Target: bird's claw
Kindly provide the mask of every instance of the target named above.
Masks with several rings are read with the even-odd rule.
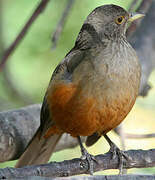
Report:
[[[94,160],[97,164],[98,163],[94,156],[88,153],[86,149],[84,149],[83,148],[82,153],[81,159],[83,160],[87,160],[89,167],[89,169],[88,170],[91,175],[93,175],[94,170],[94,166],[93,162]]]
[[[126,156],[128,155],[126,154],[122,151],[114,144],[113,144],[110,149],[109,151],[112,153],[112,159],[115,159],[117,156],[119,160],[119,174],[123,174],[123,164],[125,163],[123,163],[125,158],[126,160],[130,161],[132,160],[128,157],[130,156]]]

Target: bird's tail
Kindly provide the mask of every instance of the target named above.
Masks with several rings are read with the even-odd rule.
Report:
[[[25,151],[20,158],[15,166],[17,168],[24,167],[22,166],[32,165],[43,164],[48,162],[53,152],[55,147],[61,136],[61,134],[57,134],[49,137],[48,138],[40,137],[40,127],[38,130],[31,141],[27,147]]]

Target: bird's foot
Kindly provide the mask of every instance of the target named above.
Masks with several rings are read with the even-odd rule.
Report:
[[[94,160],[97,164],[98,163],[94,156],[88,153],[84,146],[83,146],[80,136],[77,137],[80,147],[82,156],[81,157],[82,160],[87,160],[88,164],[88,172],[92,175],[93,175],[94,169]]]
[[[112,153],[112,159],[116,159],[114,158],[118,157],[119,163],[119,168],[118,166],[119,170],[119,174],[123,174],[123,169],[124,159],[128,160],[126,161],[131,161],[131,160],[127,154],[126,154],[117,147],[110,139],[106,134],[103,134],[103,135],[109,144],[110,145],[110,149],[109,152]]]
[[[97,164],[98,163],[94,156],[88,153],[86,149],[84,148],[82,148],[81,152],[82,154],[81,159],[83,160],[87,160],[88,164],[89,165],[88,170],[91,176],[92,174],[93,176],[94,168],[94,160]]]
[[[130,160],[129,156],[126,155],[128,154],[126,154],[121,150],[114,144],[111,144],[110,150],[109,150],[112,154],[112,159],[115,159],[117,156],[119,160],[119,174],[123,174],[123,165],[124,159],[128,160],[129,162]]]

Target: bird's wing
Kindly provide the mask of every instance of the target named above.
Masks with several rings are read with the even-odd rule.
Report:
[[[53,73],[51,80],[50,79],[49,88],[52,84],[54,79],[57,79],[57,81],[65,79],[65,81],[71,82],[72,80],[72,76],[73,72],[75,69],[80,63],[83,60],[84,56],[84,52],[78,50],[74,50],[74,49],[69,52],[64,59],[56,68]],[[49,92],[48,93],[48,89],[47,91],[44,98],[41,110],[40,118],[41,122],[40,128],[41,126],[41,134],[44,135],[48,128],[55,124],[54,123],[52,120],[52,118],[49,111],[49,106],[47,100],[47,96]]]
[[[61,134],[57,134],[46,138],[44,136],[47,131],[54,123],[50,114],[48,102],[47,104],[47,91],[46,93],[43,102],[41,110],[40,119],[40,126],[32,139],[26,148],[25,151],[20,158],[17,163],[15,167],[17,168],[28,165],[42,164],[48,162],[48,161],[52,154],[58,141],[60,140]],[[49,86],[51,85],[53,80],[55,77],[68,79],[68,81],[71,81],[71,77],[72,73],[76,67],[82,60],[84,55],[82,51],[76,50],[76,52],[73,48],[72,52],[71,50],[64,59],[56,68],[52,76]]]

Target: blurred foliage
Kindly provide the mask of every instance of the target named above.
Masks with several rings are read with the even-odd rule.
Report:
[[[53,70],[66,54],[74,45],[75,40],[83,22],[88,14],[97,6],[110,3],[114,3],[127,9],[132,1],[133,0],[77,0],[70,13],[55,51],[51,51],[52,44],[51,43],[51,36],[54,31],[68,0],[51,0],[46,9],[33,24],[26,36],[8,61],[6,67],[7,67],[6,71],[10,79],[20,93],[24,94],[25,98],[29,97],[34,104],[42,101],[44,95]],[[3,47],[7,48],[15,38],[37,5],[40,0],[16,0],[12,1],[8,0],[0,0],[2,8],[1,13],[2,15],[0,25],[1,23],[0,29],[2,29],[2,33],[0,37],[3,43]],[[151,133],[155,132],[154,122],[155,112],[154,113],[155,105],[154,99],[155,95],[155,91],[153,88],[146,99],[139,98],[137,103],[124,123],[125,125],[125,131],[137,133]],[[25,104],[21,101],[17,100],[10,91],[10,85],[6,84],[6,80],[1,73],[0,80],[0,109],[16,108]],[[153,148],[154,143],[154,139],[145,139],[140,140],[126,140],[127,149],[133,149],[140,148],[144,149]],[[67,150],[53,154],[52,160],[60,161],[66,159],[70,159],[74,157],[79,157],[79,147],[74,150]],[[97,144],[89,149],[91,153],[96,154],[108,151],[108,146],[102,138]],[[120,143],[119,138],[112,132],[110,134],[118,146]],[[150,173],[155,172],[155,168],[150,170],[145,169],[144,171],[135,169],[137,172]],[[155,85],[155,74],[152,74],[150,82]],[[0,167],[11,166],[11,163],[3,163]],[[106,172],[116,172],[111,170]],[[132,173],[135,170],[131,170]]]
[[[10,59],[7,64],[8,69],[10,73],[10,77],[12,81],[20,92],[23,92],[32,98],[34,103],[37,102],[41,102],[48,84],[50,78],[52,73],[58,62],[62,60],[65,55],[73,46],[78,33],[88,13],[96,7],[103,4],[103,0],[93,0],[90,4],[90,0],[86,0],[76,1],[71,11],[57,47],[54,51],[51,51],[51,36],[55,29],[57,23],[61,16],[63,10],[68,0],[55,1],[50,2],[45,10],[34,23],[26,36],[20,45],[14,53]],[[17,35],[23,26],[26,21],[30,16],[39,1],[38,0],[24,1],[16,0],[12,1],[6,0],[2,0],[3,6],[3,38],[4,46],[7,48]],[[11,101],[11,96],[9,99],[6,89],[1,86],[1,96]],[[130,1],[122,1],[116,1],[114,2],[118,4],[125,7],[129,6]],[[106,0],[104,3],[112,3],[113,1]],[[18,105],[17,102],[12,106],[15,107]]]

